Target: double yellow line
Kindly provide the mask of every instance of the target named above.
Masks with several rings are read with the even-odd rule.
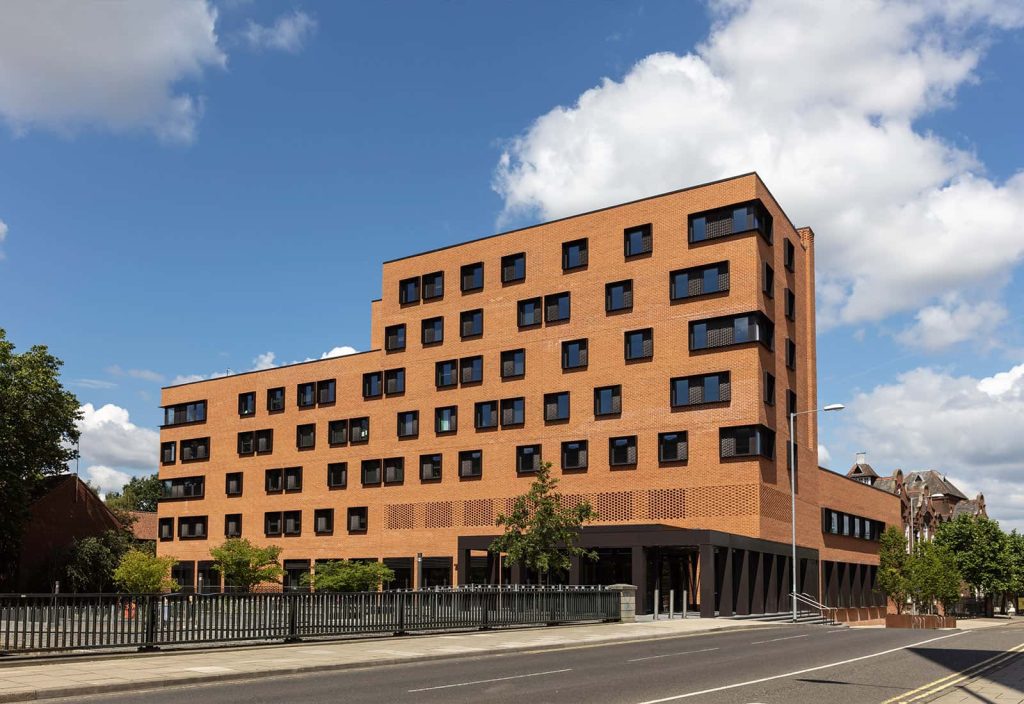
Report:
[[[933,681],[915,689],[887,700],[881,704],[906,704],[922,700],[995,668],[1012,659],[1024,651],[1024,642],[1006,651],[974,665],[964,670]]]

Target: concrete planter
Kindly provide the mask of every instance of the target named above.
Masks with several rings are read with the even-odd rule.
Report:
[[[956,621],[955,617],[932,615],[887,614],[885,618],[885,627],[890,628],[927,629],[956,628]]]

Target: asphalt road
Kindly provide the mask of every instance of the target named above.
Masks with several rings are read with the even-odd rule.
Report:
[[[1023,624],[968,631],[940,631],[832,628],[823,626],[788,626],[607,645],[471,657],[466,659],[254,680],[242,683],[199,685],[125,694],[78,697],[74,701],[110,704],[178,704],[187,698],[208,703],[278,704],[295,700],[307,704],[343,702],[347,704],[377,703],[486,702],[490,704],[540,704],[546,702],[601,704],[650,704],[674,701],[725,703],[881,702],[983,661],[1024,642]]]

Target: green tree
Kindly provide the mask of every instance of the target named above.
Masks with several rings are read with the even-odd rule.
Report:
[[[989,599],[1003,595],[1011,582],[1009,545],[1007,537],[1000,528],[998,522],[983,516],[963,515],[939,526],[933,541],[946,548],[954,557],[958,569],[963,579],[969,586]]]
[[[586,500],[569,506],[557,491],[558,479],[550,475],[551,463],[546,462],[541,465],[528,492],[516,498],[510,513],[498,515],[496,525],[504,528],[504,533],[493,541],[489,548],[491,552],[507,554],[508,562],[536,570],[543,577],[568,571],[572,556],[595,560],[597,553],[580,548],[577,544],[584,523],[597,519],[597,514]]]
[[[902,614],[905,608],[910,589],[907,571],[908,556],[906,539],[902,531],[897,526],[890,526],[881,534],[879,546],[879,569],[877,579],[878,585],[893,602],[898,614]]]
[[[929,541],[921,541],[915,547],[913,554],[907,564],[907,580],[911,597],[919,610],[928,613],[935,613],[935,603],[942,603],[947,612],[959,599],[962,580],[954,557],[945,546]]]
[[[76,423],[81,417],[78,399],[62,386],[59,379],[61,360],[50,354],[45,346],[37,345],[19,354],[0,328],[0,591],[13,588],[22,535],[28,516],[28,510],[43,478],[65,472],[70,461],[76,458],[79,433]]]
[[[375,591],[384,583],[392,581],[395,575],[393,571],[382,563],[376,562],[355,562],[347,560],[339,560],[317,565],[313,575],[302,575],[301,584],[310,586],[317,592],[352,592]]]
[[[260,548],[251,544],[246,538],[231,538],[209,551],[213,561],[212,568],[222,575],[226,586],[238,587],[250,592],[254,586],[263,583],[277,583],[283,572],[279,559],[282,549],[275,545]]]
[[[126,530],[108,530],[97,536],[90,536],[75,541],[70,548],[64,570],[66,586],[73,592],[97,593],[114,591],[114,574],[122,558],[133,546],[133,536]]]
[[[121,491],[108,493],[105,497],[105,501],[109,508],[130,511],[156,512],[158,500],[161,496],[161,483],[158,474],[154,474],[142,477],[132,477],[128,483],[124,485]]]
[[[1007,548],[1009,560],[1008,569],[1009,574],[1007,590],[1011,595],[1024,595],[1024,536],[1015,529],[1007,537]]]
[[[177,583],[170,578],[170,570],[177,561],[175,557],[159,557],[138,549],[132,549],[123,555],[113,575],[114,582],[126,592],[134,594],[147,594],[178,589]]]

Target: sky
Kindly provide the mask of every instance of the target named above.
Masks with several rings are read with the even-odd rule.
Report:
[[[880,474],[930,468],[948,474],[968,495],[984,491],[990,514],[1008,528],[1024,528],[1024,266],[1024,79],[1024,6],[1018,0],[792,0],[305,3],[263,0],[149,0],[132,3],[13,0],[0,4],[0,325],[20,349],[44,343],[65,362],[62,378],[83,403],[82,474],[107,491],[156,468],[161,385],[369,349],[369,301],[380,296],[380,263],[387,259],[756,169],[794,222],[816,230],[819,401],[848,407],[820,418],[821,464],[845,472],[861,450]]]

